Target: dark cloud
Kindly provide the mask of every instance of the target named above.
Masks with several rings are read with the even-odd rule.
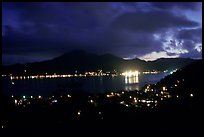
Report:
[[[113,22],[111,27],[115,28],[116,29],[127,29],[131,31],[140,31],[153,32],[164,29],[169,28],[191,27],[199,26],[199,23],[189,20],[184,16],[178,16],[170,12],[166,11],[157,11],[147,12],[139,11],[141,12],[130,13],[126,13],[120,16]]]
[[[153,52],[158,52],[163,51],[163,42],[167,40],[163,35],[168,36],[167,32],[170,30],[180,31],[177,33],[173,34],[176,39],[183,40],[186,46],[182,47],[189,50],[194,48],[196,42],[203,42],[200,36],[202,28],[196,29],[191,29],[199,26],[199,22],[193,21],[181,14],[175,14],[169,10],[157,10],[165,7],[163,3],[158,4],[154,3],[132,3],[114,2],[106,3],[102,2],[98,3],[94,2],[86,3],[80,2],[36,2],[32,3],[22,2],[19,3],[11,2],[2,4],[2,13],[3,44],[2,48],[4,59],[9,58],[10,62],[12,62],[11,57],[15,58],[14,62],[20,61],[20,58],[26,62],[30,59],[31,61],[36,60],[40,60],[50,58],[75,49],[81,49],[100,54],[111,53],[121,57],[140,56]],[[193,9],[194,5],[173,3],[166,4],[169,5],[168,9],[175,7],[180,8],[185,12],[185,9]],[[161,35],[162,38],[155,38],[155,34]],[[171,49],[171,47],[166,47],[166,49]]]
[[[186,9],[193,10],[197,10],[199,7],[201,3],[199,2],[151,2],[151,4],[150,2],[151,6],[161,9],[171,9],[176,7],[177,8]]]
[[[178,39],[191,40],[197,43],[200,42],[198,43],[202,43],[202,28],[197,28],[193,29],[184,29],[180,31],[179,32],[177,36]]]

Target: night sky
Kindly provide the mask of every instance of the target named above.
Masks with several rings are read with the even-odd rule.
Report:
[[[202,58],[202,3],[180,3],[166,3],[168,2],[152,3],[135,2],[127,3],[120,2],[90,3],[69,3],[63,2],[27,3],[22,3],[2,2],[2,36],[3,40],[2,49],[2,61],[3,65],[7,65],[17,63],[23,63],[46,60],[53,58],[67,52],[77,49],[81,49],[93,53],[100,54],[110,53],[125,59],[129,59],[137,57],[146,60],[152,60],[163,57],[179,57]]]

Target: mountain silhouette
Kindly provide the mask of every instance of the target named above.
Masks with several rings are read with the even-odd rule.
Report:
[[[195,61],[194,59],[186,58],[164,58],[158,59],[154,61],[147,61],[141,60],[137,58],[130,60],[125,60],[119,57],[115,56],[111,54],[98,55],[91,53],[86,52],[82,50],[74,50],[76,51],[69,52],[57,57],[50,60],[39,62],[30,63],[22,64],[18,64],[7,66],[3,66],[2,73],[5,74],[25,74],[24,70],[26,70],[26,74],[37,74],[54,73],[61,74],[70,73],[74,73],[77,71],[78,73],[82,73],[86,71],[95,71],[100,70],[107,71],[111,71],[115,70],[121,72],[128,70],[135,70],[135,69],[140,71],[149,70],[156,70],[163,71],[167,69],[177,69],[187,65]]]

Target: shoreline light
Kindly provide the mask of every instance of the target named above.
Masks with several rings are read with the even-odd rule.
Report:
[[[125,71],[127,72],[123,72],[122,75],[127,77],[138,76],[139,74],[139,72],[137,71]]]

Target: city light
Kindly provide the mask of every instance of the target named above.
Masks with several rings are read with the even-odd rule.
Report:
[[[70,98],[71,98],[71,95],[68,94],[67,96]]]
[[[14,102],[16,105],[18,101],[15,99]]]
[[[79,110],[77,114],[78,114],[79,117],[81,114],[81,110]]]
[[[138,76],[139,74],[139,72],[137,71],[132,72],[134,71],[127,71],[123,73],[122,74],[122,75],[127,77]]]
[[[167,90],[165,86],[161,88],[163,89],[163,91]]]
[[[52,103],[57,103],[57,100],[53,100]]]
[[[193,94],[191,92],[190,97],[193,97]]]

